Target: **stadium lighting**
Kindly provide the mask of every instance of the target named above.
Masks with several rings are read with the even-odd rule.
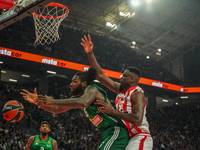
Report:
[[[187,99],[189,97],[187,96],[182,96],[179,98],[183,99]]]
[[[1,62],[0,60],[0,64],[3,64],[2,60]]]
[[[151,0],[146,0],[147,3],[151,3],[153,1]]]
[[[135,12],[131,13],[132,12],[123,13],[125,12],[119,12],[119,14],[120,16],[130,18],[134,16],[135,14]]]
[[[175,103],[175,105],[178,105],[178,103]]]
[[[151,56],[146,56],[146,59],[149,59],[150,57]]]
[[[161,52],[156,52],[156,55],[160,56],[161,54]]]
[[[134,41],[131,43],[134,45],[136,45],[136,42]]]
[[[47,73],[54,74],[56,74],[56,72],[52,71],[47,71]]]
[[[112,24],[109,22],[107,22],[106,25],[110,27],[112,27]]]
[[[161,52],[161,49],[158,49],[158,52]]]
[[[6,73],[6,71],[1,70],[1,73]]]
[[[121,16],[122,16],[126,15],[122,12],[119,12],[120,17]]]
[[[22,77],[27,77],[27,78],[31,76],[23,74],[22,73]]]
[[[168,102],[168,100],[163,99],[163,102]]]
[[[108,23],[107,21],[106,26],[111,27],[115,29],[117,28],[117,25],[115,24],[113,24],[109,22]]]
[[[134,6],[138,6],[139,4],[139,0],[131,0],[131,4]]]
[[[130,15],[133,16],[136,14],[136,13],[135,12]]]
[[[17,80],[13,79],[9,79],[9,81],[13,82],[17,82]]]

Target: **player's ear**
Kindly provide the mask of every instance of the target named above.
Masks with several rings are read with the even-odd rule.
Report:
[[[82,83],[82,87],[85,88],[87,84],[87,82],[85,81],[83,82]]]
[[[131,75],[130,79],[131,83],[136,82],[140,81],[139,80],[139,76],[134,74],[132,75]]]
[[[130,81],[132,84],[135,80],[135,77],[133,76],[131,78],[130,76]]]

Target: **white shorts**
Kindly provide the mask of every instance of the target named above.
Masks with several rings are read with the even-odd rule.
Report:
[[[153,140],[151,136],[149,135],[137,135],[133,137],[129,140],[129,141],[128,145],[127,145],[125,150],[152,150],[153,148]]]

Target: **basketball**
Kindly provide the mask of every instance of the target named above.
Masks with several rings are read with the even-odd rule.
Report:
[[[3,117],[8,121],[13,122],[17,122],[21,120],[23,118],[24,114],[24,106],[19,102],[15,100],[11,100],[9,101],[4,105],[2,110],[3,114]]]

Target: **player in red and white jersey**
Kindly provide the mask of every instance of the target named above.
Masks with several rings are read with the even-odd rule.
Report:
[[[115,104],[117,105],[115,110],[111,105],[97,100],[94,104],[101,105],[98,110],[99,113],[104,112],[109,114],[113,114],[122,120],[126,126],[129,132],[130,138],[129,143],[125,150],[152,150],[153,146],[153,141],[149,131],[149,127],[148,123],[146,119],[146,108],[147,104],[145,99],[144,92],[138,85],[140,77],[140,71],[136,68],[132,67],[128,67],[123,73],[123,75],[120,80],[120,83],[114,81],[107,76],[105,74],[99,65],[94,55],[93,50],[93,45],[90,37],[88,34],[88,39],[85,35],[82,44],[85,50],[88,55],[89,62],[91,67],[95,67],[98,71],[97,78],[100,82],[112,91],[117,93]]]
[[[126,126],[129,132],[130,138],[130,140],[128,146],[127,145],[126,150],[136,149],[141,150],[148,150],[152,149],[153,146],[152,137],[150,136],[149,125],[146,118],[146,108],[147,104],[145,100],[145,104],[143,110],[143,114],[142,121],[141,125],[137,126],[127,121],[123,120],[122,120],[123,122]],[[115,101],[116,109],[119,111],[126,113],[132,113],[133,111],[133,104],[131,100],[132,95],[137,91],[143,93],[144,95],[144,92],[142,88],[137,85],[136,86],[130,87],[127,91],[123,90],[119,93],[118,94]]]

